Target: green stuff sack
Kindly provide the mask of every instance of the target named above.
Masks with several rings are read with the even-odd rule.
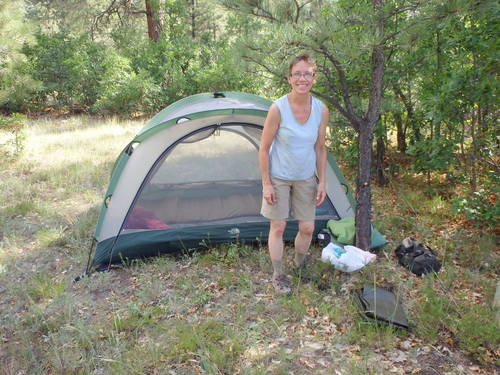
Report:
[[[344,218],[340,220],[330,220],[326,223],[328,228],[339,243],[351,245],[354,244],[355,232],[355,219],[351,217],[349,218]]]
[[[337,242],[346,245],[353,245],[355,238],[355,219],[351,217],[347,217],[340,220],[328,220],[327,227],[335,238]],[[371,248],[377,248],[386,244],[387,242],[384,237],[377,229],[372,226],[371,229]]]
[[[369,320],[390,324],[394,325],[401,328],[409,329],[409,324],[401,302],[393,292],[371,285],[365,284],[362,289],[356,290],[353,294],[353,298],[358,305],[364,317]]]

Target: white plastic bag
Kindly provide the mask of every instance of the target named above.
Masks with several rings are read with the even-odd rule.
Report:
[[[375,259],[376,255],[347,244],[344,248],[337,244],[331,243],[323,249],[321,259],[325,262],[330,263],[337,269],[346,272],[351,272],[359,270]]]

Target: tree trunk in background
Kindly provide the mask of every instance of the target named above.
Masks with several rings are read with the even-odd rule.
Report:
[[[435,78],[437,82],[442,73],[442,57],[441,42],[440,33],[438,29],[436,32],[436,69]],[[438,140],[441,136],[441,123],[439,120],[435,125],[434,134],[433,138],[434,137]],[[432,128],[433,124],[431,124]]]
[[[406,138],[406,130],[403,123],[402,117],[400,112],[395,112],[394,114],[394,118],[396,126],[397,132],[397,149],[400,153],[405,154],[407,149]]]
[[[146,12],[149,39],[153,41],[157,41],[159,37],[161,29],[161,24],[159,20],[158,7],[158,0],[145,0]]]
[[[475,158],[478,154],[477,139],[477,132],[479,119],[479,115],[478,111],[479,109],[476,105],[472,114],[471,128],[472,148],[472,154],[470,158],[469,157],[470,163],[470,186],[472,191],[475,192],[477,189],[477,164]]]
[[[190,14],[191,20],[191,36],[194,40],[196,36],[196,0],[191,0],[191,16]]]
[[[385,145],[383,137],[379,136],[376,143],[376,179],[378,185],[383,186],[388,184],[388,180],[384,172]]]

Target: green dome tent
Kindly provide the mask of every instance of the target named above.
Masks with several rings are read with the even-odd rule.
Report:
[[[107,266],[118,261],[167,253],[224,242],[266,240],[269,222],[260,215],[262,191],[258,157],[258,149],[264,121],[271,101],[255,95],[232,92],[198,94],[183,99],[169,106],[153,117],[120,154],[113,169],[110,182],[104,198],[94,236],[95,255],[86,268]],[[329,154],[327,170],[327,199],[316,211],[316,230],[324,228],[327,220],[354,216],[354,202],[350,190],[333,157]],[[292,240],[299,223],[290,219],[285,235],[286,240]]]

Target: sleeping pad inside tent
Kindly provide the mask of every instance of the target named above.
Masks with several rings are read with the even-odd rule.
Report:
[[[271,101],[251,94],[226,92],[199,94],[185,98],[169,106],[153,117],[120,154],[112,171],[111,180],[103,201],[94,237],[96,248],[91,266],[106,265],[120,261],[207,246],[221,242],[266,240],[269,223],[260,213],[262,189],[258,157],[258,150],[264,121]],[[333,157],[329,155],[326,175],[327,183],[327,199],[316,211],[316,230],[324,228],[328,220],[354,216],[354,204],[350,190]],[[290,219],[284,236],[286,241],[294,238],[298,225],[297,221]]]

